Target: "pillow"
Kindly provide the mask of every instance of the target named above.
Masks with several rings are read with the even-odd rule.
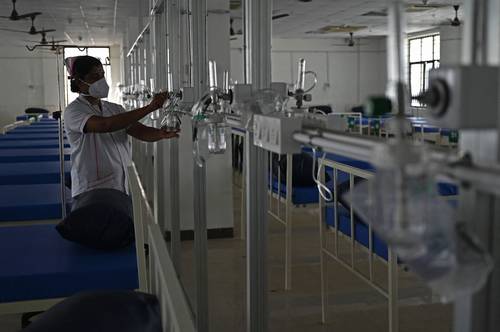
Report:
[[[83,193],[75,198],[73,204],[73,208],[69,215],[55,227],[63,238],[91,248],[97,249],[110,250],[123,248],[131,245],[134,241],[134,229],[132,205],[131,198],[123,192],[112,189],[97,189]]]
[[[128,332],[162,332],[160,308],[157,298],[153,295],[138,292],[122,290],[124,291],[108,291],[86,292],[74,295],[57,304],[34,320],[23,332],[90,332],[109,332],[113,331]]]

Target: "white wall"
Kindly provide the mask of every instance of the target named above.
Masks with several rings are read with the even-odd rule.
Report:
[[[123,67],[122,63],[121,54],[122,50],[120,45],[114,45],[110,47],[111,78],[112,82],[108,82],[110,86],[110,90],[108,100],[115,103],[121,103],[121,96],[118,88],[118,84],[124,83],[123,73],[122,68]]]
[[[42,107],[54,112],[58,108],[56,62],[56,56],[50,53],[30,52],[25,48],[20,46],[5,46],[0,47],[0,71],[2,75],[3,84],[0,90],[0,126],[3,126],[14,121],[16,116],[24,113],[24,110],[29,107]]]
[[[337,112],[349,111],[352,107],[361,104],[369,95],[384,94],[387,78],[386,67],[386,43],[385,38],[371,38],[357,41],[357,45],[353,47],[339,46],[345,44],[345,39],[272,39],[272,81],[277,82],[287,82],[292,83],[296,80],[298,59],[305,58],[307,70],[315,71],[318,76],[318,85],[312,92],[313,100],[311,104],[331,104]],[[243,82],[243,58],[240,38],[231,42],[231,76],[233,81]]]

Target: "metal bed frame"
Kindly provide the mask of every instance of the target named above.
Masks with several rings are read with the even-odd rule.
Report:
[[[356,243],[355,234],[354,210],[351,204],[349,209],[350,219],[350,237],[341,233],[339,229],[339,197],[337,188],[339,170],[349,174],[349,186],[352,191],[355,177],[359,177],[365,179],[370,179],[374,176],[373,172],[353,167],[327,159],[326,158],[323,164],[325,171],[321,171],[320,181],[324,183],[326,168],[333,168],[333,203],[327,203],[320,195],[319,214],[320,247],[321,293],[322,315],[322,322],[325,323],[327,319],[328,299],[328,284],[327,280],[328,272],[326,259],[331,258],[347,269],[387,299],[388,303],[389,332],[397,332],[399,323],[398,302],[398,264],[396,256],[389,246],[387,265],[388,281],[386,289],[382,286],[376,283],[374,269],[374,258],[377,257],[374,251],[373,244],[373,231],[370,225],[367,223],[369,241],[368,248]],[[368,277],[356,268],[355,251],[358,248],[367,252],[368,256],[368,268],[369,272]],[[350,257],[349,262],[342,258],[339,252],[339,243],[341,238],[350,241]],[[326,223],[325,209],[328,205],[334,207],[334,227],[330,227]]]

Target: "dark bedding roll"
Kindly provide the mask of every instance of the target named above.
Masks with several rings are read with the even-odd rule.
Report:
[[[124,291],[107,291],[85,292],[72,296],[57,304],[41,315],[22,332],[111,332],[115,331],[126,332],[162,332],[160,306],[156,296],[138,292],[122,290]]]
[[[133,211],[131,197],[122,192],[112,189],[96,189],[83,193],[74,199],[72,210],[68,216],[56,226],[57,231],[66,239],[91,248],[108,250],[124,248],[130,245],[134,242],[134,234]]]

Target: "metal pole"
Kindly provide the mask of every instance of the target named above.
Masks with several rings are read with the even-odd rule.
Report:
[[[166,199],[165,196],[166,188],[169,185],[165,183],[165,166],[167,162],[165,159],[165,148],[168,143],[164,141],[160,141],[153,143],[155,160],[154,171],[154,210],[155,222],[159,225],[162,232],[166,232],[167,214],[170,207],[165,204]],[[154,19],[154,24],[155,46],[157,63],[156,70],[156,84],[158,88],[162,89],[166,86],[165,75],[163,75],[166,65],[165,49],[164,45],[165,35],[165,25],[166,23],[164,19],[165,13],[165,5],[161,11],[158,11]]]
[[[246,194],[247,236],[247,319],[246,323],[247,331],[257,332],[264,332],[268,330],[268,309],[267,252],[267,183],[266,165],[268,164],[268,153],[262,149],[256,147],[253,142],[253,133],[247,131],[245,139]],[[245,61],[245,78],[252,81],[254,91],[269,87],[271,80],[271,20],[272,2],[267,0],[244,0],[244,35],[246,48],[244,53]]]
[[[292,287],[292,230],[292,223],[291,210],[293,202],[292,203],[293,183],[292,171],[293,159],[293,154],[287,154],[286,157],[287,166],[286,175],[286,194],[285,217],[285,290],[290,290]],[[281,192],[282,191],[278,190],[278,209],[281,199]],[[280,179],[278,183],[281,183]]]
[[[207,245],[207,230],[206,207],[206,165],[204,161],[201,166],[194,162],[194,218],[194,245],[195,257],[196,289],[196,323],[197,331],[201,332],[205,332],[209,330],[208,304],[208,286]]]
[[[65,175],[65,164],[64,145],[64,141],[63,134],[64,136],[62,109],[61,84],[61,74],[60,70],[62,66],[60,67],[60,60],[59,49],[56,54],[56,67],[58,86],[58,103],[59,107],[58,114],[58,132],[59,154],[60,178],[61,211],[62,219],[66,218],[66,214]]]
[[[196,100],[200,98],[206,89],[207,83],[207,56],[206,33],[206,24],[207,0],[192,0],[192,33],[193,37],[192,44],[193,72],[193,82],[195,97]]]
[[[389,9],[388,16],[388,29],[389,33],[388,38],[388,73],[389,95],[397,106],[397,114],[401,116],[405,115],[407,106],[406,93],[406,88],[404,47],[406,22],[405,17],[406,4],[401,0],[388,0]]]
[[[209,330],[208,311],[208,281],[207,258],[207,224],[206,201],[206,166],[204,160],[200,167],[195,160],[193,164],[194,170],[194,205],[195,261],[196,295],[196,324],[198,332],[205,332]],[[207,73],[206,23],[207,7],[207,0],[192,0],[192,26],[193,39],[192,43],[193,67],[193,75],[195,99],[199,100],[206,89]]]
[[[408,104],[406,93],[405,62],[404,53],[404,48],[406,21],[405,17],[406,5],[403,0],[389,0],[388,25],[389,32],[388,41],[388,67],[389,89],[390,96],[397,106],[396,113],[398,118],[404,118]],[[388,307],[389,332],[395,332],[399,331],[398,283],[397,262],[397,257],[391,248],[389,248],[388,277],[388,291],[389,295],[388,302]],[[404,178],[402,178],[400,184],[401,188],[396,188],[396,192],[399,206],[404,206],[404,196],[400,194],[404,185]],[[398,121],[397,138],[399,140],[403,139],[404,129]],[[398,219],[399,224],[407,221],[403,219]]]
[[[179,198],[180,194],[179,181],[179,148],[178,139],[171,139],[169,142],[170,148],[169,161],[170,193],[169,197],[170,201],[170,215],[171,235],[170,252],[172,260],[177,272],[180,273],[181,251],[180,220],[180,205]],[[181,73],[180,66],[180,54],[181,50],[180,35],[180,6],[178,0],[169,0],[168,5],[169,43],[169,67],[172,73],[172,91],[178,91],[180,88],[180,77]]]

